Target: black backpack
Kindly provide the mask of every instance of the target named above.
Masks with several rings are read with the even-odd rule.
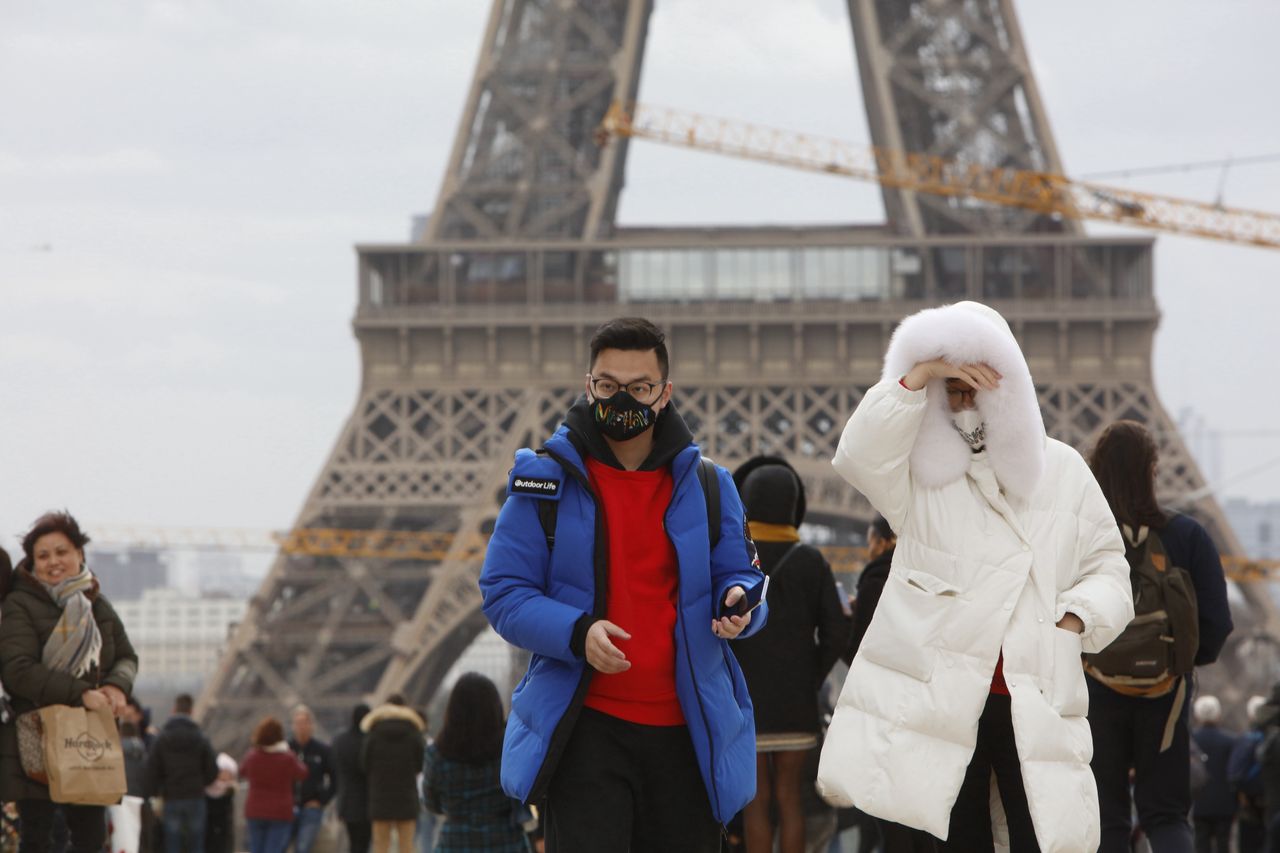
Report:
[[[714,550],[721,538],[720,515],[720,486],[714,462],[706,457],[700,457],[697,474],[702,486],[706,503],[710,549]],[[548,551],[553,550],[558,513],[559,500],[536,500],[539,519],[546,540]]]
[[[1120,635],[1100,653],[1085,655],[1086,665],[1115,686],[1138,689],[1162,687],[1172,678],[1192,672],[1199,643],[1198,609],[1194,586],[1186,569],[1171,565],[1159,535],[1143,526],[1134,537],[1130,528],[1124,526],[1135,612],[1134,618]]]

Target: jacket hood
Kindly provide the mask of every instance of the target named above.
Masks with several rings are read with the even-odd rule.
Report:
[[[987,363],[1004,377],[995,391],[980,391],[975,396],[976,406],[986,425],[986,444],[991,465],[1003,489],[1023,499],[1032,495],[1045,469],[1047,435],[1032,377],[1022,352],[1005,319],[993,309],[976,302],[963,302],[922,311],[905,319],[894,332],[885,359],[883,379],[899,380],[918,362],[942,359],[954,363]],[[910,457],[911,476],[924,487],[937,488],[964,477],[970,466],[971,450],[954,428],[942,379],[930,381],[926,413]]]
[[[757,456],[746,461],[733,472],[734,483],[746,507],[748,520],[788,524],[798,527],[803,523],[807,508],[804,485],[799,475],[785,458],[774,456]],[[748,488],[748,478],[753,481]],[[759,471],[763,468],[774,470]]]
[[[644,471],[657,470],[671,463],[678,453],[693,442],[693,435],[671,400],[659,414],[652,428],[654,441],[651,452],[639,469]],[[622,468],[607,442],[596,426],[587,396],[583,393],[575,402],[568,412],[564,421],[571,441],[582,456],[588,456],[616,468]]]
[[[418,732],[425,731],[425,726],[421,718],[413,709],[399,705],[385,704],[375,709],[365,716],[360,725],[360,730],[367,733],[378,723],[389,721],[398,721],[411,724]]]

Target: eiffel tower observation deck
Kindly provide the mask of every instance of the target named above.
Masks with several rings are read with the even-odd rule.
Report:
[[[1122,417],[1147,423],[1161,445],[1158,491],[1166,502],[1204,494],[1205,481],[1152,387],[1152,346],[1160,315],[1153,285],[1152,238],[1088,238],[1077,222],[989,204],[883,188],[887,223],[877,227],[621,228],[615,222],[629,141],[599,146],[592,135],[612,102],[636,98],[653,0],[495,0],[437,204],[419,243],[360,246],[355,330],[363,365],[360,399],[297,518],[297,527],[439,532],[445,544],[435,560],[281,553],[200,704],[215,744],[239,739],[262,714],[305,701],[331,733],[343,726],[354,703],[399,690],[413,703],[429,701],[449,668],[485,626],[476,579],[514,451],[548,436],[581,386],[591,331],[608,318],[637,313],[668,332],[677,402],[706,454],[729,467],[757,453],[785,454],[807,482],[810,521],[836,542],[856,542],[872,510],[828,464],[845,420],[880,374],[883,352],[899,319],[927,307],[971,298],[992,305],[1008,319],[1028,358],[1050,434],[1084,450],[1107,424]],[[871,134],[876,145],[992,166],[1062,171],[1011,0],[849,0],[850,20]],[[1197,497],[1188,506],[1229,554],[1239,550],[1213,498]],[[1271,604],[1247,592],[1253,622],[1270,622]]]

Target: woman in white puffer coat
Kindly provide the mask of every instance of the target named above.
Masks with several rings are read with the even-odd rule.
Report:
[[[888,519],[900,536],[888,582],[840,697],[822,753],[818,788],[830,802],[855,805],[874,816],[927,831],[946,842],[942,849],[973,853],[1011,845],[1013,853],[1036,850],[1087,853],[1099,844],[1098,799],[1090,763],[1092,746],[1081,652],[1100,652],[1134,616],[1128,567],[1116,522],[1086,462],[1071,447],[1047,437],[1030,371],[1007,324],[994,309],[968,302],[923,311],[905,320],[892,337],[882,380],[869,390],[846,426],[832,465]]]

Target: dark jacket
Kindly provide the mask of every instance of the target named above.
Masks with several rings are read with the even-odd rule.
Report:
[[[598,540],[604,528],[585,467],[584,454],[609,463],[582,397],[559,430],[545,443],[546,456],[527,448],[517,451],[504,502],[486,552],[480,580],[485,615],[505,641],[534,653],[527,674],[513,694],[501,766],[503,786],[509,795],[524,802],[539,801],[572,731],[592,676],[580,650],[588,626],[606,613],[608,567],[608,544]],[[762,580],[754,548],[745,532],[743,508],[728,471],[716,467],[720,491],[719,543],[710,553],[706,499],[697,474],[701,453],[673,406],[666,407],[655,424],[654,449],[642,470],[670,464],[675,487],[666,516],[666,532],[676,551],[680,583],[676,625],[677,693],[716,820],[727,822],[755,795],[754,722],[747,687],[726,642],[711,633],[711,623],[728,590],[737,584],[747,590]],[[554,548],[549,553],[537,506],[546,499],[559,502]],[[740,639],[762,628],[768,617],[767,604],[758,609]]]
[[[187,800],[204,799],[204,789],[217,778],[216,754],[199,726],[189,716],[176,714],[166,722],[147,757],[146,788],[149,795],[162,797],[167,800]]]
[[[121,737],[121,746],[124,759],[127,789],[128,796],[147,797],[146,773],[147,755],[146,746],[140,737]]]
[[[102,636],[102,648],[99,666],[81,678],[50,669],[41,662],[43,647],[62,615],[62,610],[26,567],[15,571],[14,587],[5,599],[0,617],[0,663],[5,687],[11,696],[15,715],[53,704],[82,706],[81,696],[86,690],[105,685],[114,685],[127,696],[131,693],[138,668],[138,659],[121,622],[106,597],[94,590],[88,594],[92,602],[92,611]],[[0,800],[48,799],[48,788],[28,779],[21,769],[18,756],[16,726],[0,726]]]
[[[1215,663],[1234,627],[1228,603],[1225,577],[1218,551],[1207,531],[1199,523],[1189,516],[1179,514],[1172,516],[1169,522],[1159,532],[1160,539],[1172,564],[1186,570],[1190,575],[1196,593],[1199,628],[1199,645],[1195,660],[1197,667]]]
[[[248,792],[245,803],[245,818],[250,819],[285,821],[293,822],[294,818],[294,785],[308,778],[309,770],[290,750],[272,751],[255,746],[242,759],[239,766],[240,778],[248,782]]]
[[[787,542],[756,542],[763,570],[771,578],[767,594],[770,610],[768,624],[756,634],[731,644],[746,680],[754,708],[757,732],[762,734],[797,733],[819,733],[818,689],[847,645],[848,621],[842,610],[831,569],[820,552],[810,546]],[[795,548],[781,566],[779,562],[795,544]]]
[[[296,787],[296,803],[300,806],[312,801],[318,801],[322,807],[327,805],[336,794],[337,779],[332,760],[331,749],[328,745],[312,737],[304,748],[294,740],[289,740],[288,745],[308,769],[308,777]]]
[[[441,853],[473,853],[480,850],[489,853],[519,853],[526,850],[520,831],[512,819],[512,801],[507,798],[500,783],[500,760],[464,762],[444,758],[434,744],[427,749],[423,783],[424,803],[429,812],[446,816],[440,829],[435,850]]]
[[[1208,778],[1206,785],[1195,797],[1193,811],[1195,818],[1229,818],[1235,816],[1237,809],[1237,798],[1229,779],[1228,768],[1237,737],[1214,725],[1196,728],[1192,734],[1196,745],[1207,758],[1205,762]]]
[[[406,821],[416,820],[421,810],[417,787],[417,777],[423,766],[425,747],[423,722],[416,712],[406,707],[389,704],[374,709],[362,722],[361,729],[365,734],[360,763],[367,777],[368,803],[368,820]]]
[[[338,735],[334,740],[331,747],[333,763],[337,780],[337,811],[339,819],[345,822],[360,822],[370,820],[368,812],[368,781],[362,766],[362,750],[366,735],[357,728],[351,728]]]
[[[880,598],[888,578],[894,549],[890,548],[886,551],[866,564],[858,578],[853,609],[852,626],[847,650],[843,656],[845,662],[851,664],[870,625]]]

